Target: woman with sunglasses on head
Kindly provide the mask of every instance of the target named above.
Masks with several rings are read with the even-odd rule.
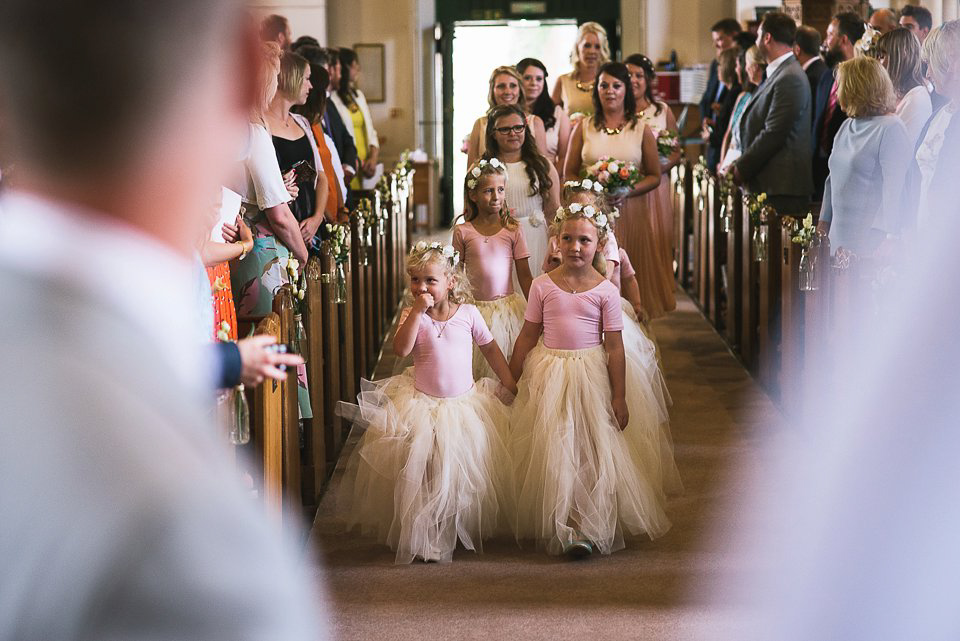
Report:
[[[517,70],[521,74],[526,100],[525,110],[541,118],[544,124],[546,136],[546,157],[557,168],[558,174],[562,171],[562,166],[568,144],[571,127],[570,121],[561,105],[555,103],[546,90],[546,79],[548,75],[546,68],[541,61],[533,58],[524,58],[517,65]]]
[[[490,110],[499,105],[515,105],[525,111],[526,99],[521,77],[515,68],[511,66],[502,66],[495,68],[491,75],[489,83],[488,102]],[[486,144],[487,114],[476,120],[467,142],[467,167],[471,166],[478,160],[484,156],[486,151]],[[525,112],[525,121],[540,153],[546,155],[546,136],[543,122],[538,116]]]
[[[513,216],[520,223],[530,254],[529,264],[533,277],[540,276],[548,245],[548,232],[544,212],[554,212],[559,205],[560,180],[556,169],[539,151],[530,135],[524,112],[517,105],[498,105],[489,111],[485,133],[487,158],[496,158],[505,164],[507,172],[506,193],[506,203]]]

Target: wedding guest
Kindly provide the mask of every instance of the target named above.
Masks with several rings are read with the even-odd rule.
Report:
[[[933,26],[932,15],[928,9],[922,6],[907,4],[900,11],[899,25],[908,29],[917,37],[922,45]]]
[[[871,27],[882,35],[887,33],[899,27],[898,19],[896,13],[889,9],[880,8],[873,11],[870,16],[868,23]]]
[[[292,41],[292,36],[290,26],[286,17],[278,14],[273,14],[264,18],[261,23],[260,32],[260,39],[266,42],[274,42],[283,50],[289,49]]]
[[[574,126],[565,164],[565,180],[578,180],[583,169],[607,157],[623,163],[634,163],[643,177],[624,194],[608,194],[609,202],[620,209],[621,215],[617,222],[616,235],[619,246],[625,249],[635,270],[644,307],[651,318],[656,318],[675,308],[673,273],[665,274],[653,222],[658,219],[652,208],[660,205],[650,194],[661,184],[660,163],[656,140],[651,130],[638,116],[629,71],[623,63],[611,62],[601,66],[593,98],[594,105],[593,116],[582,119]]]
[[[862,56],[840,64],[837,71],[838,101],[848,116],[835,138],[818,226],[821,232],[829,233],[831,250],[842,248],[861,256],[872,256],[885,242],[899,239],[905,210],[909,206],[904,197],[913,146],[904,123],[895,113],[896,98],[892,82],[880,63],[873,58]]]
[[[881,36],[877,44],[878,58],[890,77],[897,99],[896,113],[905,124],[912,144],[915,144],[921,132],[932,113],[932,102],[923,80],[920,43],[910,30],[903,28],[897,28]]]
[[[739,123],[742,154],[729,168],[736,183],[744,185],[750,193],[766,193],[769,203],[781,214],[798,215],[806,211],[811,192],[810,133],[809,129],[811,100],[808,78],[792,52],[795,42],[796,24],[792,18],[782,12],[768,12],[758,28],[757,49],[767,62],[767,77],[746,106]]]
[[[816,29],[807,25],[801,25],[797,27],[796,42],[794,49],[794,54],[800,63],[810,82],[811,95],[815,96],[817,87],[822,76],[827,70],[827,66],[820,55],[821,41],[821,35]]]
[[[55,8],[30,0],[4,0],[0,5],[0,110],[3,114],[3,153],[17,162],[0,202],[0,289],[4,300],[0,323],[0,405],[4,413],[0,425],[0,639],[309,640],[326,638],[317,628],[317,580],[299,542],[295,518],[282,537],[276,522],[241,487],[232,453],[220,438],[209,409],[209,363],[197,343],[191,256],[213,193],[227,180],[248,127],[258,41],[241,3],[212,0],[153,2],[58,0]]]
[[[524,91],[522,78],[516,69],[511,66],[502,66],[494,69],[489,79],[488,102],[489,109],[499,105],[517,105],[523,110],[527,103]],[[469,167],[486,153],[486,138],[487,116],[485,115],[476,120],[468,140],[467,150],[467,163]],[[543,121],[535,114],[527,113],[526,120],[530,132],[540,153],[546,157],[546,135]]]
[[[717,56],[711,62],[708,72],[707,86],[699,104],[701,117],[701,130],[707,130],[715,126],[716,115],[715,108],[720,106],[728,90],[720,81],[718,73],[719,58],[721,53],[736,46],[735,38],[742,30],[739,22],[731,17],[717,22],[711,27],[711,36]],[[708,144],[706,152],[707,164],[711,171],[715,170],[720,158],[720,152],[719,145],[715,148]]]
[[[747,104],[763,80],[767,65],[756,46],[752,46],[747,50],[738,52],[736,71],[743,89],[734,105],[733,114],[722,145],[723,159],[719,167],[721,171],[725,170],[742,154],[742,142],[739,124]]]
[[[341,166],[348,186],[359,170],[358,152],[352,131],[345,123],[331,97],[340,89],[341,69],[338,50],[327,47],[324,51],[326,60],[325,65],[329,75],[330,83],[327,89],[328,98],[324,118],[324,129],[333,141],[341,161]]]
[[[576,41],[570,56],[570,61],[573,65],[573,70],[558,77],[551,95],[554,102],[562,105],[571,121],[593,114],[592,96],[599,69],[602,65],[611,60],[611,55],[606,29],[597,22],[586,22],[580,25]]]
[[[814,201],[822,199],[823,186],[829,171],[828,161],[836,133],[847,116],[837,104],[837,84],[835,80],[835,69],[839,63],[854,58],[854,44],[863,37],[865,27],[861,17],[856,13],[848,11],[836,14],[829,25],[825,42],[824,60],[830,72],[822,75],[814,95],[816,100],[813,109],[813,127],[812,134]]]
[[[735,47],[721,52],[717,60],[718,64],[717,68],[718,78],[724,89],[722,99],[713,105],[714,119],[709,128],[702,133],[709,148],[716,149],[718,158],[723,159],[721,154],[724,138],[732,118],[737,100],[742,90],[736,68],[739,50]]]
[[[374,176],[379,159],[379,140],[365,96],[357,85],[361,70],[359,59],[354,51],[348,48],[340,48],[338,54],[340,75],[338,88],[330,96],[330,101],[335,107],[343,122],[348,124],[347,131],[351,134],[357,153],[359,172],[351,181],[349,188],[354,191],[362,190],[361,177],[370,179]]]
[[[521,74],[526,102],[525,111],[539,117],[543,122],[545,130],[546,157],[561,173],[571,130],[571,123],[562,105],[554,103],[546,89],[547,70],[542,62],[533,58],[524,58],[517,65],[517,71]]]

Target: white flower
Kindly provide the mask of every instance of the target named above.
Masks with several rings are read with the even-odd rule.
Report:
[[[297,295],[298,299],[302,301],[305,299],[305,294],[306,294],[305,290],[301,289],[300,289]]]
[[[220,330],[228,332],[230,331],[230,324],[225,320],[223,320],[220,324]]]
[[[581,184],[583,188],[588,190],[592,188],[594,183],[591,179],[587,178],[585,178],[582,182]]]
[[[580,212],[583,208],[583,206],[579,203],[573,203],[569,205],[568,210],[572,213],[576,213]]]
[[[608,221],[607,216],[601,213],[596,217],[595,221],[598,226],[602,228],[607,227]]]
[[[532,227],[539,227],[546,222],[542,212],[536,212],[529,215],[528,220]]]
[[[561,218],[564,214],[564,209],[561,205],[556,211],[555,215],[557,219]]]
[[[217,332],[217,339],[222,342],[226,342],[229,341],[229,336],[227,332],[223,330],[221,330]]]
[[[495,168],[500,168],[503,166],[501,162],[496,158],[492,158],[489,162],[490,166],[494,167]]]
[[[610,162],[607,169],[611,174],[615,174],[619,171],[619,167],[616,162]]]
[[[469,179],[467,182],[467,188],[471,190],[475,188],[478,182],[474,179]]]
[[[593,184],[593,188],[595,192],[600,193],[603,191],[603,186],[600,182],[596,182]]]
[[[476,178],[480,177],[480,176],[482,172],[481,167],[484,165],[480,164],[482,165],[475,167],[471,170],[471,174]]]
[[[425,251],[427,248],[427,243],[424,241],[418,241],[415,246],[415,249],[419,252]]]
[[[452,263],[455,268],[459,263],[460,259],[460,257],[459,252],[455,252],[453,256],[452,257]]]
[[[593,218],[597,212],[593,205],[586,205],[583,209],[583,213],[585,217],[589,218]]]
[[[453,247],[448,245],[444,247],[442,251],[442,255],[446,258],[453,258],[455,251]]]
[[[618,218],[620,216],[620,212],[618,208],[614,207],[611,212],[610,217],[614,219]]]

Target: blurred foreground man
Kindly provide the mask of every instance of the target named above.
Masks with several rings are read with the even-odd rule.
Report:
[[[196,344],[196,292],[189,260],[207,210],[242,147],[249,107],[252,103],[256,34],[241,6],[231,0],[60,0],[53,12],[32,0],[4,0],[0,5],[0,139],[4,163],[13,160],[0,205],[0,641],[79,639],[168,639],[279,640],[320,638],[317,605],[294,549],[241,490],[205,404],[211,396],[208,366]]]

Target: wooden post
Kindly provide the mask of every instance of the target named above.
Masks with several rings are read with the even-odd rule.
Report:
[[[353,343],[353,357],[357,376],[368,376],[367,370],[369,341],[368,337],[371,333],[368,326],[367,307],[368,288],[366,278],[366,271],[363,265],[362,255],[363,249],[359,222],[355,213],[350,220],[351,246],[350,259],[351,285],[348,289],[348,304],[351,309],[353,330],[355,339]]]
[[[332,468],[339,450],[343,421],[337,413],[337,405],[342,397],[341,390],[342,382],[340,370],[341,344],[339,333],[339,305],[334,302],[334,295],[336,287],[335,267],[331,258],[327,258],[328,271],[322,274],[321,279],[322,285],[321,298],[323,326],[324,378],[326,385],[324,397],[324,415],[327,419],[324,428],[324,445],[327,462]]]
[[[721,259],[722,251],[721,244],[723,237],[720,226],[719,214],[721,206],[721,198],[719,184],[715,177],[711,176],[708,180],[707,254],[708,318],[715,328],[720,329],[723,323],[721,304],[722,281],[721,276]]]
[[[758,313],[759,265],[754,259],[752,244],[754,226],[750,219],[750,214],[748,208],[743,201],[743,195],[740,191],[742,266],[741,319],[740,354],[746,367],[755,376],[757,372],[758,328]]]
[[[302,490],[304,504],[312,508],[319,504],[320,492],[326,477],[326,447],[325,434],[332,418],[328,411],[325,395],[329,382],[325,375],[324,342],[330,338],[325,334],[323,316],[324,300],[321,282],[321,267],[319,259],[315,256],[310,258],[304,269],[307,284],[306,307],[304,320],[307,336],[307,345],[305,349],[311,406],[313,418],[304,423],[304,463],[302,467]]]
[[[283,513],[285,521],[299,518],[301,498],[300,455],[300,420],[298,396],[298,377],[296,368],[290,368],[287,372],[287,378],[281,385],[282,394],[283,458]],[[280,318],[280,341],[288,346],[292,343],[294,332],[294,306],[292,288],[288,283],[278,288],[273,301],[273,310]]]
[[[702,243],[702,227],[701,222],[705,205],[705,196],[702,181],[693,180],[693,196],[694,200],[691,221],[693,242],[692,247],[692,265],[690,294],[702,306],[702,290],[701,286],[702,282],[701,276],[702,264],[700,247]]]
[[[255,446],[261,457],[262,465],[262,495],[268,510],[278,518],[283,514],[283,399],[280,381],[268,380],[252,390],[253,400],[251,418],[251,425]],[[279,342],[281,334],[280,319],[276,313],[270,313],[257,324],[255,332],[258,335],[273,335]]]
[[[340,334],[342,346],[341,355],[341,374],[342,378],[341,391],[341,401],[356,402],[356,398],[360,376],[356,359],[355,343],[357,338],[356,320],[352,303],[349,299],[354,291],[353,284],[353,275],[348,261],[345,266],[346,284],[346,290],[348,294],[348,301],[344,304],[339,305]],[[353,252],[352,246],[349,251]]]
[[[788,414],[795,415],[803,395],[802,387],[803,377],[803,296],[799,289],[799,267],[802,248],[791,241],[793,230],[789,225],[782,228],[781,291],[781,347],[780,352],[781,362],[779,384],[781,392],[781,403]]]
[[[767,253],[766,260],[760,263],[759,269],[758,342],[758,353],[759,375],[761,383],[773,397],[778,396],[779,347],[780,324],[779,319],[780,283],[781,275],[780,271],[782,246],[780,228],[780,215],[770,213],[767,220]]]
[[[820,390],[828,371],[833,371],[829,365],[828,356],[831,352],[828,342],[828,329],[831,292],[831,274],[829,241],[825,236],[821,241],[816,257],[815,283],[817,290],[804,293],[803,318],[803,358],[805,371],[811,374],[805,379],[809,385],[806,391],[810,393],[812,398],[822,398]]]
[[[693,260],[690,249],[691,228],[694,227],[694,186],[692,165],[688,161],[684,164],[683,175],[682,211],[680,213],[680,223],[679,236],[681,263],[681,286],[689,291],[692,286],[692,264]]]
[[[727,286],[726,291],[726,307],[725,334],[728,344],[738,350],[741,344],[743,299],[744,292],[743,281],[744,268],[743,259],[743,231],[742,200],[738,190],[732,190],[725,199],[726,212],[730,221],[730,231],[726,233],[727,250],[726,257]]]

